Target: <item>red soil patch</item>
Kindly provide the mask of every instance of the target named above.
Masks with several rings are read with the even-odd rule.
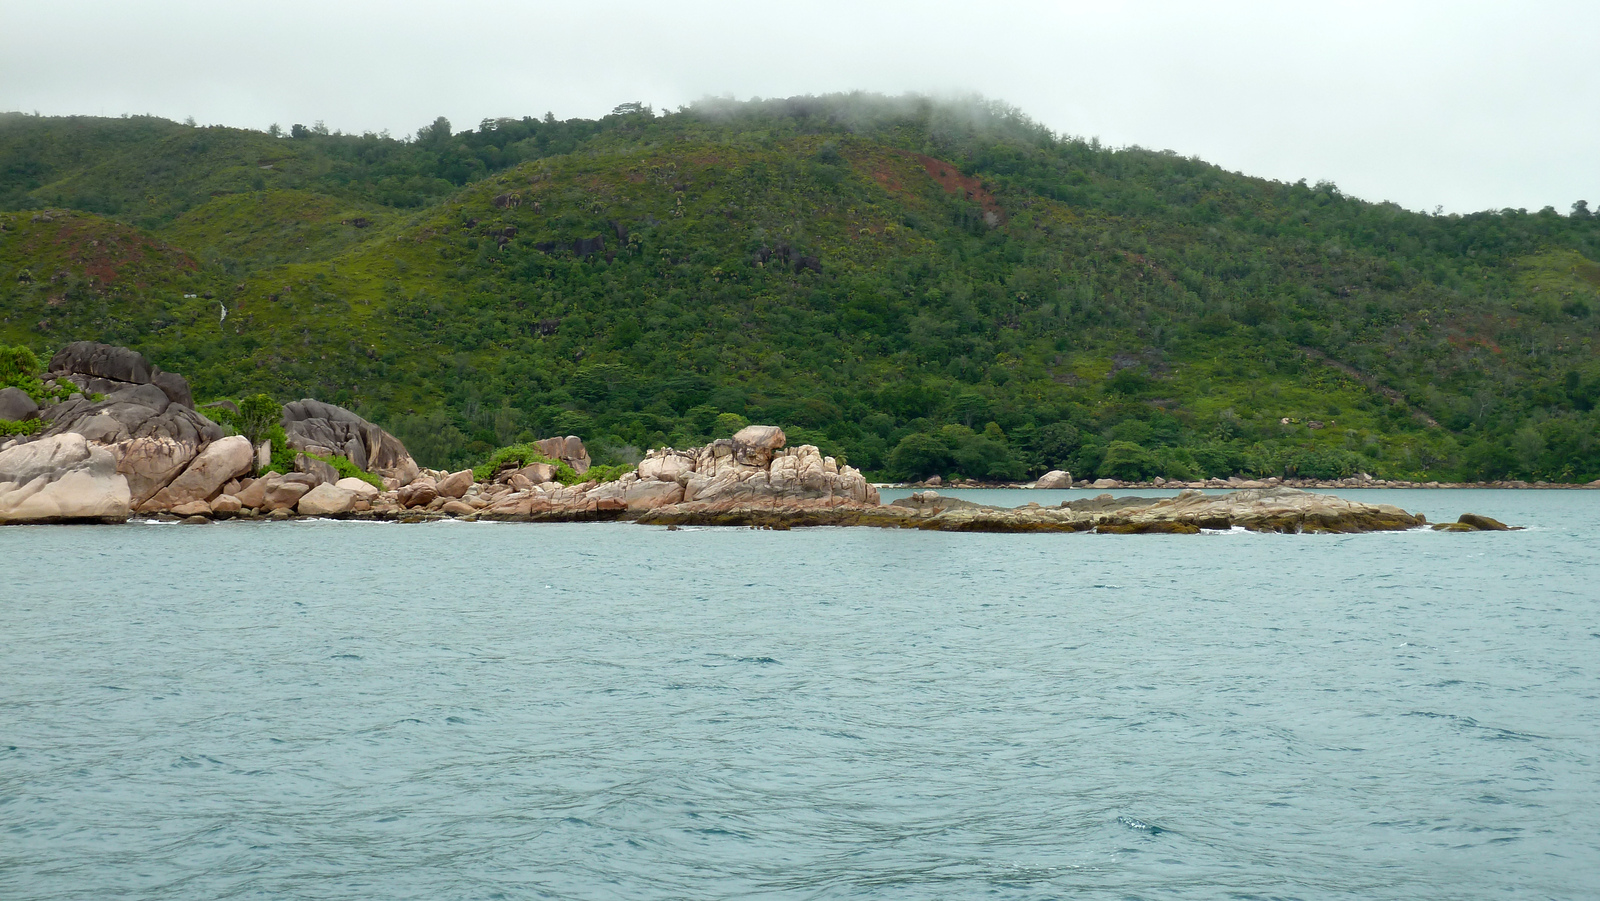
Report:
[[[1007,218],[1005,212],[992,194],[985,189],[980,179],[974,176],[964,176],[956,165],[922,154],[916,154],[905,151],[892,151],[898,156],[916,161],[933,180],[947,193],[960,195],[979,204],[985,213],[993,216],[992,224],[1003,224]],[[895,173],[881,164],[871,168],[871,176],[886,189],[895,193],[905,193],[906,189],[902,186]]]
[[[135,277],[147,274],[141,271],[156,258],[177,269],[193,271],[198,269],[198,264],[186,254],[138,233],[88,225],[76,217],[68,217],[58,225],[50,241],[67,261],[79,269],[91,283],[104,287],[114,286],[128,274],[130,269]],[[137,282],[138,287],[146,287],[142,280]]]
[[[978,203],[986,212],[995,215],[999,223],[1005,222],[1005,214],[995,198],[984,188],[980,179],[974,176],[963,176],[958,168],[952,164],[921,154],[915,154],[914,158],[922,165],[925,170],[947,193],[964,195],[968,199]]]
[[[1502,350],[1495,342],[1486,337],[1474,335],[1457,333],[1446,336],[1449,343],[1458,350],[1465,350],[1469,347],[1475,345],[1486,348],[1496,354],[1501,354]]]

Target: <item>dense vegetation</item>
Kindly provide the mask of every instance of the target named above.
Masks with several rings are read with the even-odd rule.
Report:
[[[663,116],[633,104],[597,121],[493,120],[458,134],[441,118],[408,141],[295,126],[281,135],[157,120],[0,116],[0,210],[0,292],[0,339],[40,351],[83,337],[130,345],[192,380],[199,397],[258,392],[339,402],[393,429],[426,466],[478,464],[497,448],[556,433],[583,435],[600,463],[628,462],[647,446],[694,444],[752,421],[772,422],[876,475],[1016,478],[1061,466],[1085,476],[1310,475],[1585,480],[1600,478],[1600,366],[1594,355],[1600,300],[1600,223],[1580,201],[1565,215],[1552,209],[1432,216],[1346,197],[1334,185],[1257,180],[1178,155],[1058,137],[1002,105],[850,96],[699,106]]]

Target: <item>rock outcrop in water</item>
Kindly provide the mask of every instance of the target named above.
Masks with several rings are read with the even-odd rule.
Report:
[[[1014,532],[1097,532],[1105,534],[1193,534],[1205,530],[1244,529],[1261,532],[1298,533],[1348,533],[1412,529],[1426,523],[1425,518],[1390,505],[1361,503],[1331,496],[1281,488],[1208,495],[1188,490],[1173,498],[1115,498],[1109,495],[1047,507],[1032,504],[1017,508],[997,508],[924,491],[883,506],[841,505],[827,509],[807,509],[784,504],[770,508],[736,505],[714,510],[664,506],[639,517],[639,522],[685,525],[856,525],[950,531]]]
[[[1423,525],[1426,518],[1387,504],[1372,504],[1287,488],[1243,490],[1222,495],[1206,495],[1190,489],[1170,498],[1100,497],[1066,502],[1056,507],[1028,506],[1012,509],[949,503],[948,499],[915,495],[892,504],[913,512],[917,527],[953,530],[1006,531],[1093,531],[1112,534],[1190,533],[1238,528],[1260,532],[1295,533],[1348,533],[1404,530]]]
[[[687,450],[662,448],[651,451],[634,471],[608,483],[588,482],[567,486],[552,481],[554,470],[540,463],[498,474],[494,481],[472,484],[469,472],[450,474],[427,473],[398,491],[374,498],[374,511],[381,515],[416,516],[455,514],[484,519],[520,521],[630,518],[665,508],[697,515],[744,515],[742,511],[809,510],[878,506],[878,493],[858,471],[821,454],[813,445],[787,449],[781,428],[753,425],[731,438]]]
[[[131,349],[89,342],[74,342],[53,355],[44,377],[47,384],[75,391],[67,400],[35,412],[48,423],[38,436],[21,437],[0,443],[17,479],[26,470],[27,481],[1,480],[0,522],[113,521],[129,517],[130,511],[183,515],[236,515],[255,508],[238,502],[244,481],[257,470],[258,454],[245,437],[225,437],[225,429],[195,409],[186,379],[163,371]],[[292,448],[348,457],[359,467],[406,484],[419,470],[402,444],[387,432],[343,408],[307,399],[284,406],[283,421]],[[302,491],[339,478],[329,465],[302,455],[308,469],[318,470]],[[326,491],[310,509],[331,510]],[[286,487],[272,496],[278,500],[295,489]],[[354,501],[341,512],[353,512]],[[56,466],[50,474],[39,468]]]

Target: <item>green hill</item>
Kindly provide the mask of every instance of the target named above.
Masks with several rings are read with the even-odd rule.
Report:
[[[340,402],[395,430],[426,465],[462,465],[528,436],[580,433],[606,458],[625,459],[652,445],[697,443],[744,419],[773,422],[876,475],[1018,477],[1062,466],[1081,476],[1336,475],[1573,480],[1600,479],[1600,367],[1594,356],[1600,293],[1600,223],[1583,208],[1434,217],[1345,197],[1334,186],[1257,180],[1172,154],[1057,137],[1003,106],[850,96],[702,106],[663,116],[631,104],[598,121],[499,120],[456,134],[441,119],[407,141],[294,127],[289,137],[155,121],[0,116],[0,305],[0,339],[42,351],[81,337],[126,344],[192,379],[198,396],[261,391]]]

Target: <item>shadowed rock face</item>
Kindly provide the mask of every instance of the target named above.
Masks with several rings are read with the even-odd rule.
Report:
[[[8,387],[0,390],[0,420],[17,421],[29,420],[37,417],[39,408],[29,395],[17,387]]]
[[[284,405],[282,421],[291,449],[328,456],[344,456],[361,469],[407,484],[419,474],[418,466],[399,439],[358,415],[340,407],[307,398]]]
[[[135,384],[149,384],[154,368],[143,355],[128,348],[87,341],[79,341],[66,345],[53,356],[48,368],[51,373],[72,373]]]
[[[141,354],[128,348],[80,340],[65,346],[51,358],[46,378],[67,379],[86,391],[111,395],[128,386],[152,385],[164,394],[170,402],[193,409],[192,394],[185,378],[177,374],[165,372],[153,365]]]
[[[42,437],[76,435],[110,450],[118,472],[125,477],[133,508],[140,508],[192,462],[201,449],[224,436],[221,426],[194,410],[186,381],[179,375],[163,372],[131,349],[89,342],[74,342],[53,356],[47,378],[75,385],[81,391],[107,395],[101,400],[79,397],[41,410],[40,416],[51,422]]]
[[[775,451],[785,445],[786,437],[783,431],[776,426],[750,425],[736,433],[732,439],[732,455],[737,462],[745,465],[764,466],[770,461]]]

